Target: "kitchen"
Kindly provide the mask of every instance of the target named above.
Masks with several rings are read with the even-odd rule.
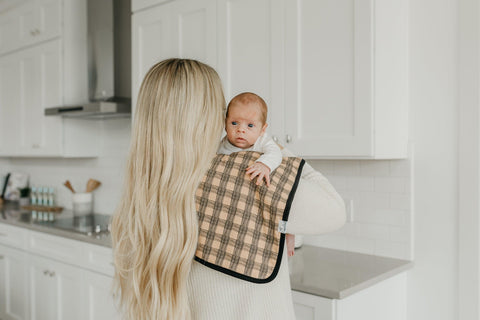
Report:
[[[352,145],[334,143],[329,151],[337,156],[311,155],[306,159],[330,180],[350,207],[350,221],[340,230],[329,235],[304,237],[304,250],[308,245],[412,261],[415,266],[406,272],[406,296],[405,319],[478,319],[478,283],[470,279],[478,279],[478,229],[474,215],[469,215],[478,200],[478,179],[469,174],[478,168],[479,159],[470,152],[478,149],[476,113],[474,82],[470,69],[478,64],[478,57],[474,56],[477,40],[471,26],[478,23],[475,1],[409,1],[407,8],[408,26],[408,45],[400,48],[406,52],[408,65],[398,71],[408,77],[407,100],[407,110],[402,109],[397,122],[385,124],[401,134],[402,142],[386,146],[405,146],[402,156],[382,157],[378,155],[361,157],[354,154]],[[127,67],[120,68],[121,75],[117,79],[133,79],[116,84],[115,93],[121,96],[131,96],[134,103],[142,72],[157,59],[183,53],[171,48],[181,47],[184,52],[193,52],[218,69],[225,82],[226,99],[234,95],[236,90],[251,88],[267,97],[269,104],[280,105],[297,102],[296,91],[290,90],[285,96],[272,94],[284,86],[296,88],[295,69],[280,70],[269,67],[295,56],[296,52],[288,47],[283,50],[283,36],[269,31],[269,25],[278,26],[285,12],[314,5],[307,1],[281,1],[282,5],[275,6],[273,1],[194,1],[143,1],[132,1],[132,30],[143,30],[141,35],[155,34],[166,43],[176,43],[172,34],[179,32],[172,21],[175,13],[205,7],[204,14],[218,18],[218,26],[226,24],[224,12],[230,10],[232,19],[230,29],[217,27],[213,18],[203,25],[206,29],[194,29],[201,14],[192,14],[181,32],[194,32],[195,37],[190,42],[161,47],[156,43],[141,42],[140,36],[132,33],[132,58],[128,48],[115,50],[124,61],[133,61],[131,77]],[[0,161],[0,175],[12,172],[28,172],[32,185],[56,187],[57,204],[71,209],[71,192],[61,186],[68,178],[77,190],[84,188],[89,177],[103,182],[94,195],[94,209],[95,213],[112,214],[120,197],[124,163],[129,144],[131,118],[79,123],[87,128],[75,133],[86,136],[78,141],[96,141],[97,156],[88,158],[39,156],[12,157],[4,154]],[[322,56],[323,60],[314,65],[315,57],[301,56],[313,67],[326,69],[329,73],[315,82],[327,85],[332,72],[335,81],[343,85],[352,80],[352,64],[346,70],[332,69],[326,59],[335,59],[334,52]],[[352,28],[328,29],[329,33],[320,35],[331,45],[351,45],[351,30],[356,30],[346,14],[337,17],[345,20],[331,21],[326,13],[323,18],[333,26],[347,25]],[[293,114],[272,113],[270,128],[285,144],[291,127],[286,119]],[[353,7],[361,9],[372,5],[372,1],[343,1],[336,8],[337,1],[321,1],[326,5],[350,14]],[[325,102],[339,96],[346,107],[340,115],[351,116],[348,106],[354,96],[351,85],[348,94],[326,93]],[[316,121],[331,131],[327,118],[320,112]],[[224,44],[228,42],[227,30],[244,42]],[[161,31],[155,21],[163,21],[170,29]],[[2,145],[8,135],[4,134],[4,113],[2,113]],[[348,61],[352,55],[338,57],[339,61]],[[288,34],[289,41],[298,42],[294,34]],[[387,72],[388,59],[379,71]],[[214,38],[196,36],[203,31]],[[241,47],[245,41],[251,41],[253,50],[249,46]],[[6,1],[1,11],[11,5],[11,1]],[[82,95],[73,89],[69,96]],[[258,70],[258,77],[252,77],[252,70]],[[10,120],[9,132],[16,130]],[[379,122],[375,130],[385,130]],[[394,6],[406,2],[391,1]],[[271,41],[271,47],[261,45]],[[330,145],[324,143],[322,152]],[[361,10],[356,13],[365,18]],[[408,121],[400,117],[407,115]],[[241,64],[244,55],[246,63]]]

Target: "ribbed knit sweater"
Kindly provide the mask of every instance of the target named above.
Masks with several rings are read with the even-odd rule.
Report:
[[[265,284],[257,284],[238,279],[207,267],[194,261],[189,279],[189,296],[193,319],[202,320],[248,320],[267,319],[288,320],[295,319],[291,291],[287,255],[284,250],[281,264],[278,274],[274,280]],[[306,163],[303,169],[301,178],[292,205],[287,226],[287,233],[296,234],[320,234],[333,231],[341,227],[345,221],[345,209],[343,200],[324,176]],[[287,150],[283,148],[282,152],[284,156],[294,156]]]

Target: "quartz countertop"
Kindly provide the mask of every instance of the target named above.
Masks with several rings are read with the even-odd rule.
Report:
[[[304,245],[300,248],[296,248],[294,257],[288,258],[290,272],[291,286],[293,290],[333,299],[341,299],[413,267],[413,261],[395,259],[325,248]],[[111,247],[111,238],[108,232],[87,234],[63,229],[56,227],[55,223],[32,220],[32,211],[19,210],[18,207],[4,206],[0,208],[0,223],[3,223],[36,231],[104,246]],[[65,210],[56,218],[67,219],[73,217],[73,211]]]
[[[342,299],[352,294],[409,269],[413,267],[413,261],[396,259],[332,249],[303,245],[302,247],[295,250],[295,255],[289,258],[290,276],[292,289],[297,291],[333,299]]]
[[[76,231],[65,228],[65,223],[61,229],[58,225],[60,221],[68,221],[73,225],[75,222],[73,212],[70,210],[64,210],[60,213],[55,214],[55,221],[39,221],[36,214],[32,216],[32,211],[19,209],[18,204],[7,204],[0,207],[0,223],[3,223],[32,230],[46,233],[54,235],[95,244],[108,247],[111,247],[111,238],[109,232],[104,231],[99,233],[76,232]]]

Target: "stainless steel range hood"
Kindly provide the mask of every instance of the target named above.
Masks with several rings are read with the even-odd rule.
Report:
[[[105,119],[125,117],[131,117],[131,99],[127,97],[119,97],[114,94],[118,86],[115,80],[129,81],[126,85],[130,88],[130,57],[125,57],[125,51],[130,51],[130,0],[88,0],[88,21],[87,26],[88,42],[85,49],[88,53],[88,81],[89,97],[75,105],[58,106],[45,109],[45,116],[56,116],[91,119]]]

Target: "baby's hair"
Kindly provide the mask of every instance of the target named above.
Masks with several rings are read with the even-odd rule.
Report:
[[[235,96],[229,103],[227,107],[226,116],[227,117],[228,117],[228,113],[231,106],[235,104],[239,103],[247,105],[248,104],[255,103],[259,105],[261,110],[261,114],[260,119],[263,125],[264,123],[265,125],[267,118],[267,114],[268,110],[267,105],[263,99],[261,97],[254,93],[248,92],[244,92]]]

